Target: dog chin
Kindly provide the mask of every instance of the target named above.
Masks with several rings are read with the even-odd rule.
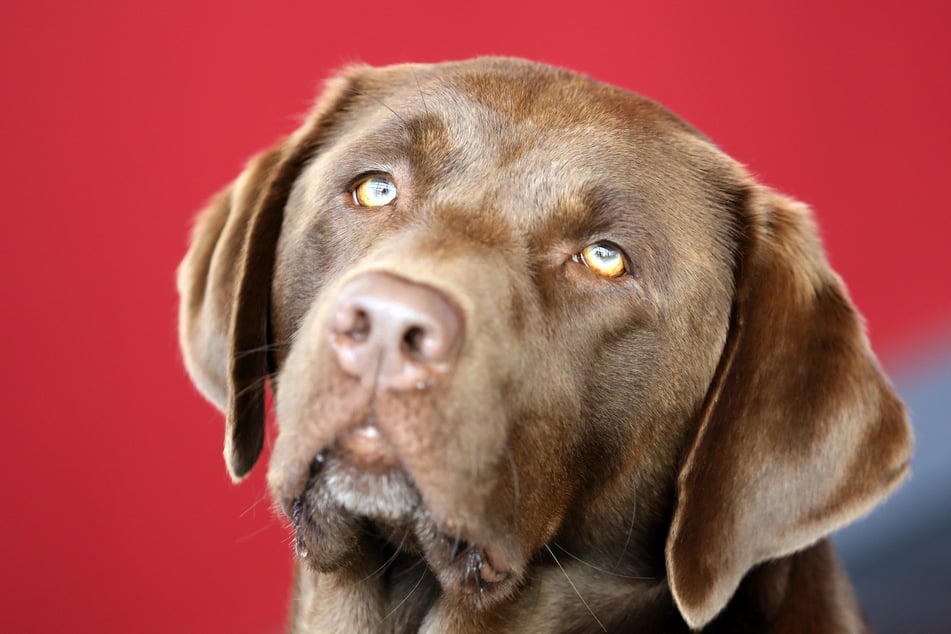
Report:
[[[483,609],[513,593],[523,572],[524,562],[512,561],[494,544],[470,541],[470,535],[462,528],[451,529],[433,517],[408,473],[399,467],[369,471],[355,467],[332,451],[326,451],[317,457],[307,489],[292,503],[289,513],[294,526],[297,555],[306,565],[319,572],[331,572],[352,563],[352,558],[360,551],[359,540],[369,530],[395,550],[421,555],[449,597],[477,609]]]
[[[328,457],[325,461],[322,482],[333,500],[339,507],[356,516],[388,523],[402,523],[407,521],[420,504],[420,496],[410,477],[401,468],[392,468],[374,473],[359,470],[334,457]]]

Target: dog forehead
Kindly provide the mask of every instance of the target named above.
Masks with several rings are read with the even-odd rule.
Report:
[[[391,163],[404,163],[417,182],[433,183],[441,202],[471,205],[474,197],[486,202],[510,201],[529,222],[569,198],[586,199],[592,191],[630,192],[646,202],[662,204],[696,183],[688,183],[691,168],[683,164],[681,146],[714,148],[702,135],[657,103],[635,94],[570,72],[519,60],[485,59],[470,62],[374,69],[362,88],[367,92],[360,118],[350,129],[344,154],[367,157],[384,168]],[[451,198],[462,195],[467,199],[455,201]]]
[[[643,122],[667,124],[688,128],[686,124],[660,105],[640,95],[590,78],[578,73],[523,60],[503,58],[481,58],[464,62],[437,64],[410,68],[409,76],[388,85],[404,87],[403,93],[423,101],[437,101],[450,111],[461,105],[467,110],[494,113],[511,122],[530,122],[554,128],[584,124],[610,116]]]
[[[560,162],[592,165],[639,145],[641,141],[692,129],[663,107],[643,97],[571,72],[518,60],[492,59],[453,65],[436,65],[432,76],[424,80],[416,78],[414,83],[402,90],[399,99],[403,111],[427,117],[429,125],[444,128],[455,145],[473,159],[485,156],[495,160],[486,162],[494,172],[527,157],[523,164],[545,166]]]

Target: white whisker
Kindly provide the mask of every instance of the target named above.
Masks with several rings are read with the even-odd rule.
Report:
[[[628,528],[627,537],[621,552],[614,566],[615,570],[619,567],[626,553],[628,547],[632,538],[637,508],[637,502],[636,483],[632,482],[633,492],[633,506],[630,523]]]
[[[566,578],[570,586],[599,626],[603,632],[607,632],[607,630],[601,621],[600,621],[568,575],[566,571],[557,558],[548,544],[545,544],[545,547]]]
[[[559,548],[563,553],[579,563],[585,566],[604,574],[618,578],[633,580],[651,581],[655,581],[658,579],[654,577],[635,576],[618,573],[599,567],[584,560],[574,555],[558,544],[553,542],[552,542],[555,547]]]
[[[239,537],[235,539],[235,543],[240,543],[249,540],[266,531],[272,527],[273,523],[268,523],[268,524],[257,529],[243,536]]]
[[[418,588],[425,576],[427,571],[425,564],[422,573],[416,583],[406,596],[389,612],[381,619],[381,623],[385,621],[397,611],[398,611],[400,607],[408,601]]]
[[[371,578],[376,577],[384,571],[393,563],[400,553],[401,549],[405,543],[409,532],[408,528],[404,533],[392,556],[375,570],[361,580],[361,583],[366,581]]]

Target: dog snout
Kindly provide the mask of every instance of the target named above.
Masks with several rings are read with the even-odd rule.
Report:
[[[423,389],[443,379],[455,365],[464,334],[463,322],[459,309],[438,289],[387,273],[367,273],[351,281],[342,289],[331,317],[330,338],[338,363],[344,372],[377,389],[396,390]]]

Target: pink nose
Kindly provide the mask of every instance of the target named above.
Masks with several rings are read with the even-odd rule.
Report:
[[[378,389],[399,390],[422,389],[441,380],[454,366],[463,339],[463,326],[459,311],[442,293],[433,288],[388,273],[367,273],[349,282],[341,292],[329,324],[331,342],[340,366],[346,373]]]

